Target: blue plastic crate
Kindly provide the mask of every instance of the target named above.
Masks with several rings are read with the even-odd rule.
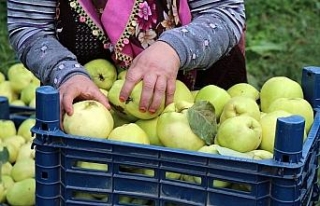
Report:
[[[135,198],[140,201],[139,205],[168,206],[172,205],[209,206],[259,206],[292,206],[311,205],[319,196],[317,181],[319,142],[320,114],[318,108],[320,68],[314,67],[305,67],[303,71],[302,83],[305,95],[315,108],[315,118],[314,123],[303,146],[292,144],[286,149],[281,142],[277,143],[278,152],[274,154],[274,159],[264,160],[256,160],[216,155],[173,149],[157,146],[142,145],[76,136],[66,134],[59,129],[59,96],[57,91],[51,87],[44,86],[37,89],[36,118],[36,125],[32,130],[36,135],[34,142],[36,153],[36,206],[76,206],[93,205],[97,206],[114,205],[137,205],[132,203],[121,203],[124,197]],[[287,119],[278,120],[277,128],[277,134],[287,138],[301,138],[301,130],[304,120],[298,116],[293,116]],[[108,171],[82,169],[76,166],[77,161],[95,162],[108,165]],[[213,187],[213,180],[220,180],[235,184],[242,184],[251,189],[245,191],[231,188],[221,188]],[[166,177],[169,172],[177,173],[201,178],[201,184],[194,183]],[[89,200],[77,198],[75,193],[95,194],[96,200]],[[139,169],[150,169],[155,172],[153,176],[149,176],[138,173]]]
[[[35,108],[30,107],[26,106],[21,106],[9,105],[9,110],[11,114],[16,114],[25,115],[23,116],[28,115],[34,115],[35,113]]]
[[[17,127],[26,119],[30,117],[34,117],[35,115],[35,108],[28,107],[24,106],[16,106],[10,105],[8,100],[7,97],[1,96],[0,97],[0,119],[9,119],[13,120]]]
[[[34,118],[35,116],[35,109],[33,109],[26,107],[14,106],[10,106],[9,102],[7,97],[1,96],[0,97],[0,120],[12,120],[17,128],[19,127],[22,122],[29,118]]]

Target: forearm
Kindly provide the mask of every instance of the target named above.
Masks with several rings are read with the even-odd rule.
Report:
[[[55,0],[42,0],[28,1],[30,0],[17,1],[7,0],[9,41],[22,63],[38,77],[44,84],[51,85],[57,88],[59,87],[61,83],[74,74],[83,74],[88,76],[84,69],[77,61],[76,57],[68,50],[59,43],[55,36],[54,27],[55,10],[56,2]]]
[[[223,0],[219,1],[205,0],[195,0],[189,3],[193,19],[191,23],[182,27],[166,31],[160,36],[159,40],[166,42],[176,50],[179,56],[181,63],[181,68],[186,70],[196,68],[200,68],[204,69],[209,67],[232,49],[240,40],[243,30],[245,21],[244,4],[243,0]]]

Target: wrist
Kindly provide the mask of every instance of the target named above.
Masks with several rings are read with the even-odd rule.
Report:
[[[174,63],[176,68],[180,68],[181,64],[181,60],[180,59],[179,54],[174,47],[173,47],[168,43],[164,41],[159,40],[159,41],[156,42],[159,44],[161,44],[161,46],[163,49],[163,51],[165,51],[167,55],[173,57],[175,63]]]

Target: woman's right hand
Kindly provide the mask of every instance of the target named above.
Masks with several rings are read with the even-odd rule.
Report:
[[[106,108],[110,109],[111,108],[107,98],[106,97],[99,89],[91,79],[86,76],[82,75],[75,75],[70,78],[59,87],[60,101],[60,110],[61,120],[63,119],[62,118],[65,113],[70,116],[73,114],[73,105],[74,101],[87,100],[95,100],[103,104]]]

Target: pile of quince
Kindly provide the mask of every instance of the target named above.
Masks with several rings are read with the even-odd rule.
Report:
[[[192,151],[203,151],[228,155],[237,155],[248,158],[259,159],[272,158],[273,154],[276,124],[277,118],[298,115],[302,116],[305,121],[305,130],[301,138],[305,139],[313,123],[314,117],[314,111],[309,102],[305,100],[301,84],[287,77],[277,76],[268,79],[259,90],[248,83],[239,83],[226,90],[214,85],[208,85],[195,91],[190,91],[183,82],[176,80],[176,90],[173,103],[165,105],[164,100],[158,110],[153,113],[139,111],[139,103],[142,87],[142,81],[136,85],[127,101],[123,102],[119,100],[120,91],[124,82],[126,71],[117,72],[116,68],[105,60],[95,60],[86,64],[85,66],[96,83],[106,96],[112,106],[112,110],[107,110],[98,102],[90,100],[74,103],[74,112],[72,116],[64,115],[63,124],[66,133],[76,135],[120,141],[161,146]],[[222,152],[223,149],[233,150],[230,152]]]
[[[17,128],[13,120],[0,120],[0,157],[1,155],[0,163],[1,167],[0,188],[0,203],[17,206],[30,206],[35,205],[35,151],[32,146],[33,137],[30,130],[35,125],[35,118],[26,118]]]
[[[36,89],[40,86],[40,82],[38,78],[21,63],[13,63],[8,69],[6,75],[0,72],[0,96],[5,96],[8,100],[10,105],[28,107],[35,108],[35,97]]]

